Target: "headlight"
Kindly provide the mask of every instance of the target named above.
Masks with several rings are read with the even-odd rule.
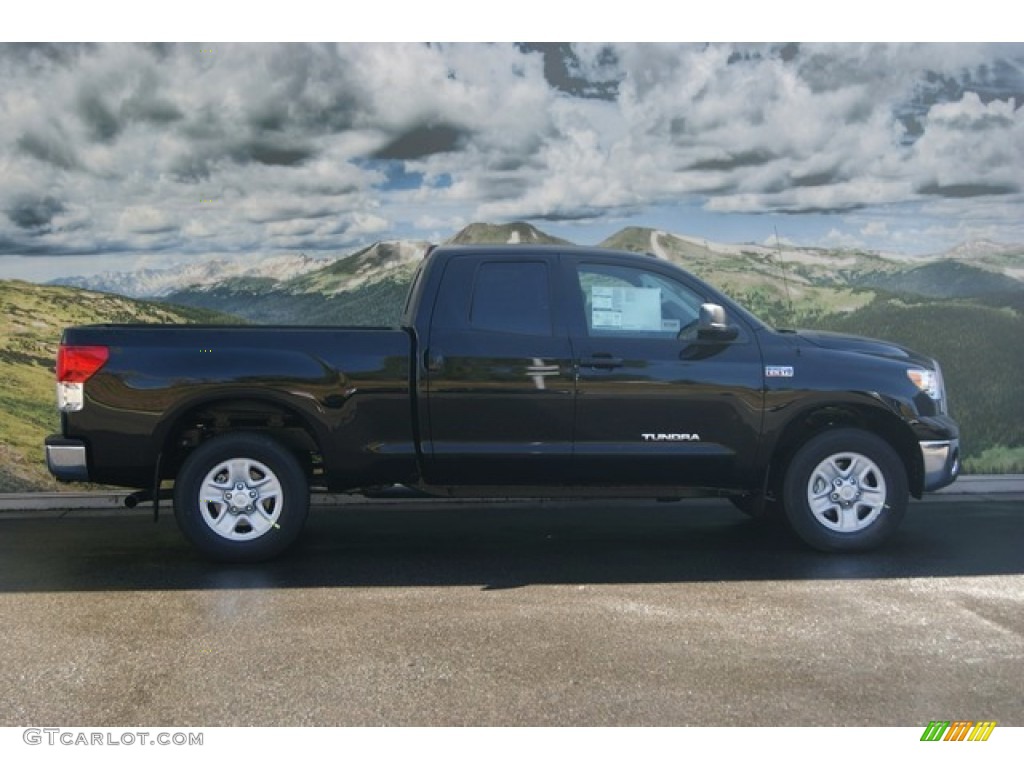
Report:
[[[920,369],[907,369],[907,376],[918,389],[927,395],[938,404],[942,403],[944,399],[942,376],[937,367],[936,370]]]

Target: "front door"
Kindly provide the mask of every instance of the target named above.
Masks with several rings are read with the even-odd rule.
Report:
[[[745,470],[754,463],[760,434],[763,397],[761,356],[753,333],[736,317],[730,321],[741,324],[737,338],[729,341],[698,339],[697,330],[700,306],[709,300],[698,281],[690,283],[653,260],[650,269],[625,266],[596,258],[567,259],[566,280],[576,282],[580,305],[571,317],[570,328],[578,366],[574,475],[579,482],[635,486],[639,485],[726,488],[742,485]]]

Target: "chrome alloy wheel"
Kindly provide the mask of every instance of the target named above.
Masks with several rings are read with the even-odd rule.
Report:
[[[254,459],[239,457],[225,460],[215,465],[206,475],[200,485],[198,501],[202,519],[211,530],[222,538],[232,541],[245,541],[259,538],[276,526],[284,505],[284,495],[281,481],[268,466]]]
[[[869,527],[882,513],[886,506],[887,493],[886,484],[882,471],[872,460],[861,454],[852,452],[845,452],[832,455],[820,462],[810,474],[806,492],[808,506],[818,523],[830,530],[842,533],[853,533]]]

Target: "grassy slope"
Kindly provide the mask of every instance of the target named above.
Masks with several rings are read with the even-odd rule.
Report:
[[[0,405],[0,491],[54,489],[58,486],[44,469],[42,443],[45,436],[58,430],[59,422],[54,403],[54,363],[61,332],[65,326],[111,322],[185,323],[190,322],[233,322],[230,318],[211,312],[138,301],[110,294],[103,294],[62,287],[36,285],[18,281],[0,281]]]
[[[217,288],[210,290],[181,291],[168,298],[187,307],[216,308],[259,324],[310,325],[392,326],[398,324],[414,268],[397,268],[384,279],[361,284],[350,290],[334,295],[325,295],[313,291],[306,293],[294,293],[278,290],[267,293],[249,293],[231,288]]]
[[[955,302],[923,301],[911,303],[902,298],[879,299],[857,312],[821,318],[815,327],[896,341],[941,361],[950,400],[950,410],[963,429],[963,448],[966,455],[976,460],[984,451],[999,446],[1024,447],[1024,400],[1021,396],[1020,373],[1024,368],[1024,316],[1008,308],[987,307],[964,301]],[[999,456],[993,453],[988,461],[971,465],[972,471],[999,471]]]
[[[958,262],[947,261],[923,265],[896,274],[871,272],[852,277],[855,284],[884,289],[891,292],[899,292],[939,298],[975,297],[996,294],[1006,290],[1008,279],[999,273]]]
[[[569,241],[550,235],[525,222],[515,222],[498,225],[477,222],[469,225],[446,242],[453,244],[503,244],[511,242],[518,242],[522,244],[551,244],[570,245]]]

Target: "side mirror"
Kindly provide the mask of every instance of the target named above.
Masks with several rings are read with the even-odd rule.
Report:
[[[738,328],[728,324],[724,308],[718,304],[706,303],[701,306],[699,314],[697,339],[701,340],[722,342],[734,340],[738,335]]]

